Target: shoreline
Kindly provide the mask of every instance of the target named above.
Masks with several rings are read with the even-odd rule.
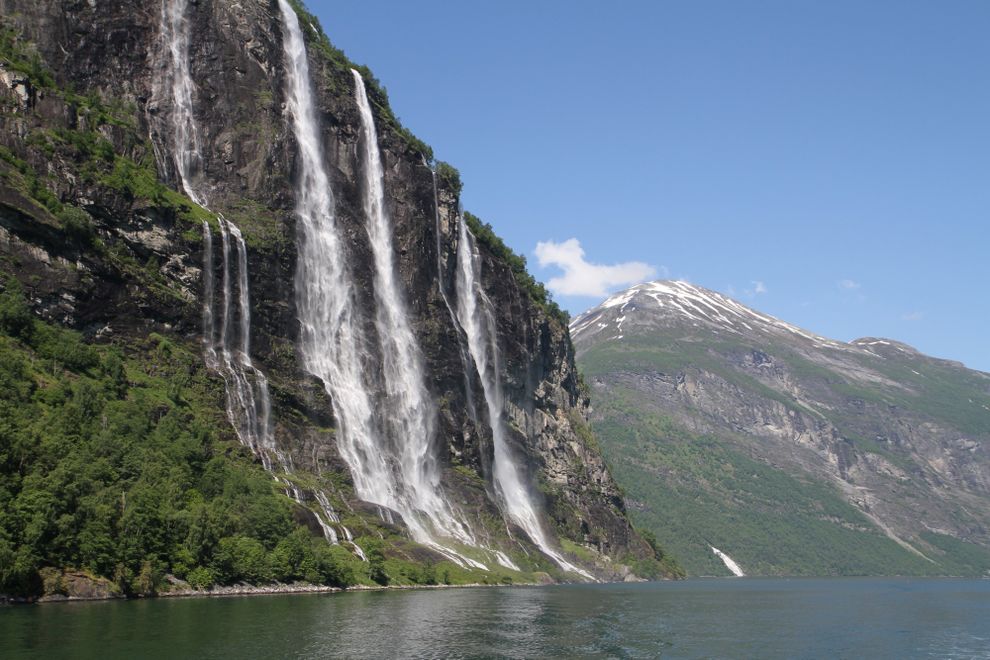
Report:
[[[54,595],[31,599],[0,596],[0,606],[65,604],[72,603],[174,599],[219,598],[246,596],[264,596],[343,593],[360,591],[416,590],[431,589],[488,588],[506,588],[522,586],[549,586],[538,582],[526,582],[511,584],[491,584],[477,583],[442,585],[353,585],[345,588],[307,583],[302,583],[259,585],[236,585],[216,587],[210,590],[178,589],[147,596],[130,597],[118,595],[96,596],[87,597]]]

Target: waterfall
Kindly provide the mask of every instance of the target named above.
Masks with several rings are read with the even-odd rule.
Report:
[[[203,222],[204,244],[204,299],[203,306],[205,359],[208,367],[216,369],[225,381],[227,415],[241,442],[252,449],[270,468],[267,450],[273,446],[269,424],[270,402],[266,377],[252,365],[249,355],[250,329],[249,293],[246,248],[240,229],[218,214],[221,237],[221,304],[219,340],[217,336],[214,287],[213,241],[209,223]],[[194,182],[201,176],[202,164],[198,130],[194,114],[193,87],[188,54],[190,39],[189,22],[185,15],[188,7],[188,0],[164,0],[162,7],[162,33],[167,42],[168,60],[173,107],[170,117],[175,169],[182,189],[191,200],[204,208],[208,208],[206,197]],[[230,327],[233,310],[234,287],[231,276],[231,239],[237,252],[237,300],[239,345]]]
[[[712,546],[710,546],[714,554],[721,559],[728,570],[736,577],[745,577],[745,574],[736,562],[724,552]]]
[[[395,284],[387,222],[383,214],[368,215],[368,230],[375,253],[375,283],[379,313],[375,321],[382,339],[383,364],[378,365],[369,347],[340,229],[337,224],[312,93],[305,44],[296,14],[286,0],[278,0],[284,26],[287,107],[298,148],[296,204],[298,247],[295,288],[300,325],[299,346],[304,368],[322,381],[334,405],[338,449],[350,468],[358,497],[400,513],[415,540],[430,546],[463,565],[486,568],[481,564],[440,543],[439,536],[474,546],[470,532],[456,520],[441,493],[431,445],[433,428],[416,349]],[[374,396],[371,378],[380,372],[385,377],[385,398]],[[380,178],[369,194],[382,198]],[[377,142],[371,129],[371,143],[377,159]]]
[[[217,357],[214,345],[214,338],[216,330],[213,308],[214,304],[214,273],[212,233],[208,222],[204,219],[202,226],[204,241],[204,263],[203,270],[204,282],[203,323],[203,340],[205,361],[208,369],[218,369]]]
[[[175,168],[184,192],[198,205],[204,206],[204,202],[194,189],[191,180],[200,174],[202,162],[199,146],[198,132],[193,110],[193,87],[188,55],[190,40],[189,24],[185,16],[189,0],[162,0],[161,27],[169,55],[167,65],[171,80],[171,97],[174,108],[170,116],[173,139],[172,150]]]
[[[221,231],[222,257],[222,298],[220,338],[214,349],[220,357],[220,373],[226,383],[227,414],[241,441],[260,457],[267,470],[271,470],[271,451],[274,446],[269,420],[270,403],[267,379],[262,372],[254,367],[248,353],[250,342],[250,314],[246,247],[239,229],[219,214],[218,220]],[[236,262],[238,281],[236,302],[239,322],[236,335],[231,329],[230,322],[233,315],[234,289],[231,274],[231,244],[233,240],[238,257]]]
[[[285,473],[291,475],[291,466],[284,455],[276,449],[271,428],[271,405],[267,378],[250,360],[251,325],[249,279],[246,244],[238,227],[218,213],[217,218],[221,236],[221,305],[219,336],[216,324],[213,238],[209,223],[203,221],[204,269],[203,329],[204,357],[208,369],[217,371],[225,382],[226,414],[241,443],[250,448],[266,468],[298,504],[305,506],[300,492],[286,479],[274,473],[273,454]],[[208,208],[207,196],[195,186],[202,173],[202,159],[197,125],[194,114],[193,85],[189,62],[190,28],[187,16],[188,0],[162,0],[161,29],[166,48],[166,75],[170,77],[170,88],[173,107],[170,117],[173,159],[178,180],[185,194],[197,205]],[[316,496],[326,521],[314,512],[328,542],[337,543],[337,535],[329,523],[339,523],[324,493],[317,491]],[[231,241],[236,255],[236,313],[238,321],[236,331],[230,327],[234,314],[234,283],[231,274]],[[365,554],[352,542],[356,553],[363,558]]]
[[[431,169],[434,198],[436,246],[437,256],[438,287],[455,329],[459,328],[455,311],[450,301],[450,297],[445,282],[445,268],[443,267],[441,238],[442,234],[440,223],[440,210],[436,167]],[[464,377],[465,394],[468,412],[471,419],[477,424],[478,418],[469,367],[469,359],[462,341],[460,333],[458,333],[458,346]],[[425,157],[422,162],[427,165]]]
[[[469,232],[462,215],[459,222],[457,286],[458,320],[467,337],[469,350],[479,374],[489,415],[493,440],[493,479],[497,497],[503,512],[525,532],[533,543],[563,569],[593,579],[591,575],[570,563],[552,547],[543,528],[529,490],[523,480],[506,437],[503,390],[501,380],[502,365],[497,342],[497,331],[491,303],[480,286],[480,256],[476,248],[473,235]]]
[[[474,540],[454,517],[440,489],[440,477],[433,440],[435,433],[435,411],[426,390],[420,351],[408,321],[409,316],[399,285],[391,236],[392,230],[384,200],[384,177],[374,120],[363,79],[359,73],[352,69],[361,121],[360,157],[363,173],[362,189],[365,225],[373,256],[376,317],[375,321],[381,349],[387,411],[385,422],[392,437],[400,439],[399,456],[409,504],[439,532],[474,545]]]

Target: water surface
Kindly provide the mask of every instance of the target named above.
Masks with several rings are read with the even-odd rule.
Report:
[[[637,584],[454,589],[57,604],[0,608],[0,658],[321,658],[325,657],[444,658],[474,657],[759,658],[990,658],[990,580],[914,579],[751,579],[747,578]]]

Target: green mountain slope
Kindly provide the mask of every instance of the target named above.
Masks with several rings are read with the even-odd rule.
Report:
[[[990,427],[990,377],[952,362],[930,358],[896,342],[872,338],[845,344],[819,337],[754,311],[712,292],[682,283],[661,282],[634,287],[575,319],[571,326],[582,370],[596,405],[594,425],[636,523],[654,531],[692,574],[728,574],[710,547],[727,552],[747,574],[833,575],[844,574],[980,575],[990,571],[990,488],[988,482]]]

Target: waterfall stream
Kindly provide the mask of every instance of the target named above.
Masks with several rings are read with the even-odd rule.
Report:
[[[445,269],[443,265],[441,239],[442,234],[440,222],[440,208],[436,168],[431,168],[432,181],[434,197],[436,248],[437,256],[438,287],[455,329],[460,327],[451,300],[445,281]],[[469,364],[470,360],[459,332],[457,342],[464,375],[464,384],[467,409],[471,420],[477,424],[478,420],[474,391],[469,370]],[[424,157],[424,165],[428,165]]]
[[[488,568],[457,549],[466,546],[486,550],[498,563],[517,568],[504,553],[480,543],[443,491],[436,441],[437,412],[426,386],[422,355],[412,328],[395,256],[392,224],[385,205],[384,172],[374,119],[363,77],[352,69],[360,121],[357,157],[364,225],[372,257],[374,300],[356,288],[345,238],[338,224],[313,95],[305,43],[296,13],[287,0],[277,0],[283,21],[286,111],[298,149],[296,181],[297,255],[295,291],[300,328],[299,347],[303,368],[321,380],[334,406],[337,448],[351,470],[357,496],[379,506],[383,520],[392,520],[392,511],[401,515],[413,538],[465,567]],[[227,415],[241,442],[250,448],[292,499],[304,506],[303,494],[291,479],[291,459],[274,445],[268,379],[250,360],[251,319],[247,246],[238,226],[217,214],[221,262],[215,263],[214,238],[210,223],[204,221],[204,360],[225,382]],[[499,356],[492,307],[478,284],[480,261],[471,236],[461,218],[457,271],[457,312],[442,281],[440,295],[465,334],[467,347],[459,342],[471,406],[473,401],[467,367],[472,360],[481,378],[494,440],[494,486],[503,515],[517,524],[542,551],[565,570],[592,577],[566,561],[549,542],[506,439]],[[173,110],[170,116],[174,168],[182,188],[194,203],[209,208],[202,180],[200,137],[194,114],[194,91],[189,62],[190,25],[186,14],[190,0],[162,0],[162,27]],[[365,556],[333,509],[325,492],[315,489],[312,509],[327,539],[335,544],[342,535],[360,557]]]
[[[368,230],[375,252],[377,308],[376,323],[382,342],[383,363],[378,363],[365,335],[365,325],[337,221],[310,81],[306,49],[297,15],[286,0],[278,0],[285,28],[286,89],[287,109],[298,146],[296,204],[298,248],[295,288],[300,325],[299,346],[304,368],[322,381],[333,403],[337,426],[337,447],[350,468],[358,497],[401,514],[413,537],[463,565],[485,568],[481,563],[460,554],[441,539],[474,545],[470,532],[457,521],[441,492],[431,449],[432,419],[418,365],[418,354],[395,288],[394,266],[378,251],[383,246],[390,256],[389,226],[379,216],[367,215]],[[386,393],[377,397],[371,378],[383,372]],[[371,194],[382,197],[380,179]],[[371,140],[377,158],[377,145],[372,126]]]
[[[302,495],[288,479],[276,473],[271,459],[274,455],[285,474],[291,474],[291,465],[275,446],[271,425],[271,404],[267,377],[252,364],[250,356],[251,319],[248,263],[246,244],[239,227],[217,213],[221,242],[221,305],[218,335],[215,291],[213,237],[209,222],[203,221],[204,270],[203,329],[204,357],[207,367],[218,372],[224,381],[227,416],[241,443],[250,448],[264,466],[285,489],[286,494],[305,507]],[[173,109],[170,115],[173,160],[179,182],[186,195],[199,206],[209,209],[206,195],[196,184],[203,172],[198,129],[194,113],[194,90],[189,61],[190,25],[187,16],[189,0],[162,0],[161,34],[167,45],[166,72],[169,79]],[[314,512],[327,540],[336,544],[338,537],[330,523],[340,523],[324,493],[317,491],[315,496],[326,520]],[[234,279],[231,273],[232,260],[236,268],[236,304]],[[351,541],[357,554],[363,558],[365,554]],[[237,327],[231,328],[236,306]]]
[[[365,225],[374,260],[375,321],[381,349],[387,411],[385,422],[389,436],[402,439],[398,459],[401,465],[408,507],[415,511],[422,525],[431,527],[437,532],[472,545],[477,544],[466,528],[456,519],[442,493],[434,441],[436,412],[426,390],[420,351],[408,321],[409,316],[399,284],[392,241],[392,227],[384,203],[384,177],[374,120],[363,79],[357,71],[352,69],[361,121],[360,158],[363,174],[362,188]]]
[[[491,303],[480,286],[481,259],[472,236],[462,216],[459,222],[457,285],[458,319],[467,337],[469,350],[479,374],[489,415],[493,440],[493,479],[497,497],[503,512],[525,532],[533,543],[563,569],[593,579],[591,575],[570,563],[550,545],[529,491],[507,441],[504,414],[505,405],[501,377],[502,364],[497,342],[497,331]]]
[[[745,574],[737,563],[727,554],[711,545],[710,547],[713,552],[724,564],[729,571],[736,577],[745,577]]]

